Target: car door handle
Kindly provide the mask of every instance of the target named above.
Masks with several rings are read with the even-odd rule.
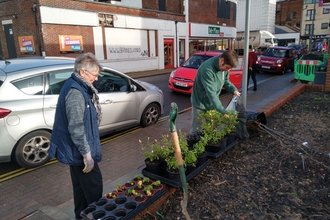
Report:
[[[58,105],[50,105],[50,108],[56,109],[56,106]]]
[[[108,104],[112,104],[113,102],[113,100],[106,100],[104,101],[103,101],[99,104],[104,104],[104,105]]]

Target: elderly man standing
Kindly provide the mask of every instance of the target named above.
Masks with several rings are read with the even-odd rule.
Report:
[[[82,219],[80,214],[89,204],[98,200],[102,197],[103,187],[102,175],[98,164],[101,160],[101,149],[99,131],[99,125],[102,115],[97,91],[92,84],[98,77],[101,67],[95,57],[92,53],[85,53],[76,58],[74,67],[74,71],[62,87],[58,100],[53,128],[49,153],[49,157],[56,157],[60,163],[69,165],[71,178],[73,189],[74,207],[75,219]]]

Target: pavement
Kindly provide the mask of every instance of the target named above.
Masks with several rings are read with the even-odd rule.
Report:
[[[68,166],[53,161],[53,164],[36,169],[31,172],[28,169],[25,174],[0,183],[0,219],[57,220],[65,220],[74,219],[71,181]],[[118,183],[123,184],[137,174],[141,174],[144,167],[144,159],[141,148],[139,144],[139,139],[145,140],[149,137],[152,139],[158,139],[163,135],[169,133],[168,117],[160,118],[158,123],[152,126],[145,128],[135,128],[130,130],[125,134],[121,136],[112,136],[102,141],[103,160],[99,163],[103,176],[104,194],[115,189]],[[258,91],[253,91],[251,85],[246,93],[247,97],[246,107],[246,111],[263,112],[268,116],[274,111],[279,108],[285,103],[292,98],[303,91],[308,86],[312,87],[316,90],[320,89],[323,85],[305,85],[298,82],[292,83],[293,73],[288,73],[284,75],[275,75],[268,80],[258,81]],[[191,109],[180,111],[176,121],[177,129],[183,132],[188,132],[191,124]],[[131,73],[126,73],[134,78],[138,78],[160,74],[169,74],[172,69],[166,69],[164,70],[159,70]],[[226,95],[220,98],[224,105],[228,104],[232,96]],[[155,211],[162,203],[158,201],[158,206],[149,212]],[[168,186],[167,191],[170,192],[176,191]]]

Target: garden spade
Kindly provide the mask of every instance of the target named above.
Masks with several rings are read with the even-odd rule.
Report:
[[[176,128],[175,121],[178,114],[178,107],[176,103],[172,102],[171,105],[170,113],[169,117],[170,125],[170,129],[172,140],[174,145],[174,149],[176,158],[179,168],[180,177],[182,184],[184,194],[183,195],[183,199],[181,202],[182,211],[185,216],[187,220],[191,219],[187,211],[188,197],[188,190],[183,162],[181,151],[179,143],[179,140]]]

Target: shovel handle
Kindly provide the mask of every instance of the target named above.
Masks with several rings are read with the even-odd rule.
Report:
[[[182,156],[180,147],[179,140],[176,128],[175,121],[177,117],[178,111],[178,107],[176,103],[172,102],[171,105],[170,113],[169,117],[170,123],[170,130],[173,142],[175,155],[179,166],[184,164],[183,163]]]

